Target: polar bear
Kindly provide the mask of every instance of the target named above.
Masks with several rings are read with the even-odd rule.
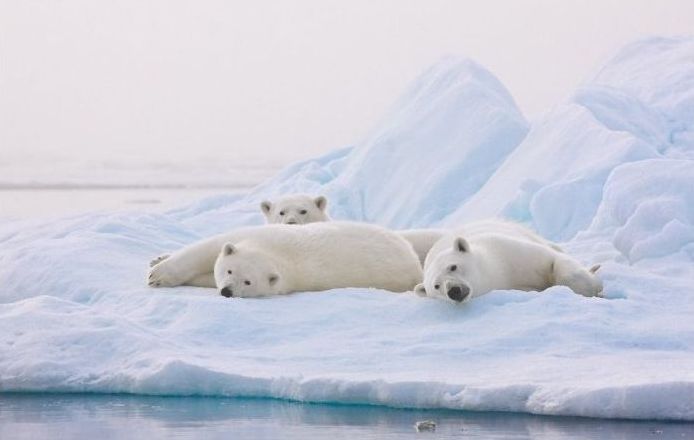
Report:
[[[223,296],[250,297],[281,294],[297,291],[312,291],[346,287],[378,288],[398,292],[411,290],[422,278],[421,266],[410,244],[397,234],[379,226],[347,222],[318,222],[299,227],[284,225],[270,225],[244,228],[195,243],[180,250],[150,268],[148,284],[153,287],[188,285],[207,287],[218,287]]]
[[[566,285],[576,293],[586,296],[599,296],[602,291],[602,282],[596,274],[599,264],[587,270],[555,245],[520,225],[507,222],[483,221],[469,224],[444,236],[431,249],[424,263],[424,281],[414,289],[418,295],[444,298],[456,302],[462,302],[495,290],[503,289],[534,290],[540,291],[555,285]]]
[[[261,210],[265,216],[268,224],[306,224],[316,222],[321,222],[331,220],[326,212],[327,204],[327,198],[323,196],[314,197],[302,194],[295,194],[282,197],[272,202],[266,200],[260,203]]]

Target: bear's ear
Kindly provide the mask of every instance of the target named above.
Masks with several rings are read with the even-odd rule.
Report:
[[[592,266],[589,270],[590,273],[595,274],[601,267],[601,265],[599,264],[595,264],[597,265]]]
[[[269,274],[268,281],[270,286],[274,286],[278,281],[279,279],[279,275],[275,274],[271,274],[270,276]]]
[[[458,252],[465,253],[470,251],[470,246],[468,242],[463,238],[461,237],[457,237],[454,242],[454,249]]]
[[[319,196],[314,199],[315,206],[322,211],[324,211],[327,206],[327,198],[323,196]]]
[[[415,286],[414,291],[418,296],[424,297],[427,295],[426,292],[424,285],[425,284],[420,283]]]
[[[272,208],[272,204],[271,202],[266,200],[266,201],[261,202],[260,206],[262,211],[266,216],[269,215],[270,212]]]
[[[225,256],[231,255],[237,252],[237,250],[234,246],[234,245],[230,243],[227,243],[223,246],[222,253]]]

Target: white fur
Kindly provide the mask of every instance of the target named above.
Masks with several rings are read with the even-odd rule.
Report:
[[[268,224],[305,224],[330,220],[326,210],[327,206],[327,199],[322,196],[314,197],[302,194],[296,194],[278,198],[273,202],[265,200],[260,204],[261,210],[265,216]]]
[[[180,250],[150,268],[148,283],[151,287],[189,285],[232,289],[232,296],[256,296],[281,294],[297,291],[313,291],[344,287],[378,288],[397,292],[411,290],[422,278],[421,266],[411,246],[398,234],[374,225],[344,222],[318,222],[299,227],[285,225],[270,225],[244,228],[195,243]]]
[[[323,196],[314,197],[303,194],[296,194],[279,198],[272,202],[267,200],[262,202],[260,206],[268,224],[305,224],[319,222],[330,221],[327,211],[327,199]],[[410,243],[418,256],[422,266],[428,252],[435,242],[445,234],[445,230],[437,229],[411,229],[397,232]],[[156,258],[165,259],[165,255]],[[154,264],[160,260],[154,259]]]
[[[424,282],[414,289],[418,294],[443,298],[459,302],[499,289],[514,289],[530,291],[540,291],[555,285],[566,285],[579,294],[586,296],[598,296],[602,291],[602,282],[595,274],[599,266],[588,270],[562,251],[559,247],[520,225],[507,222],[493,221],[484,221],[469,224],[444,236],[431,249],[424,263]]]
[[[409,230],[403,230],[397,231],[398,234],[410,243],[423,266],[427,255],[434,244],[446,234],[446,231],[442,229],[411,229]]]

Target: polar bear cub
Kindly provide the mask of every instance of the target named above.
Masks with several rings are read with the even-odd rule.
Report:
[[[265,216],[268,224],[305,224],[330,220],[326,210],[327,206],[327,198],[323,196],[314,197],[303,194],[295,194],[282,197],[273,202],[265,200],[260,204],[261,210]]]
[[[148,283],[152,287],[191,285],[218,288],[224,297],[251,297],[283,294],[296,291],[314,291],[345,287],[377,288],[398,292],[411,290],[422,278],[421,266],[410,244],[397,234],[381,227],[365,224],[345,222],[318,222],[299,227],[284,225],[271,225],[244,228],[195,243],[176,252],[150,269]]]
[[[505,289],[532,290],[540,291],[555,285],[566,285],[576,293],[586,296],[599,296],[602,291],[602,282],[596,275],[599,265],[586,269],[556,246],[520,225],[496,221],[484,221],[470,224],[443,237],[431,249],[424,263],[424,282],[416,287],[414,291],[423,296],[439,297],[456,302],[462,302],[495,290]]]

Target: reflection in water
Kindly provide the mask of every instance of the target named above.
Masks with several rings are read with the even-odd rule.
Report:
[[[175,436],[182,438],[288,438],[301,439],[324,438],[397,439],[429,437],[433,438],[538,439],[584,439],[694,438],[694,424],[640,421],[615,421],[561,417],[545,417],[517,414],[427,410],[403,410],[371,406],[354,406],[306,404],[274,400],[189,397],[156,397],[117,395],[78,395],[0,394],[0,439],[83,438],[154,438]],[[414,429],[415,422],[424,419],[437,421],[436,433],[417,433]]]

